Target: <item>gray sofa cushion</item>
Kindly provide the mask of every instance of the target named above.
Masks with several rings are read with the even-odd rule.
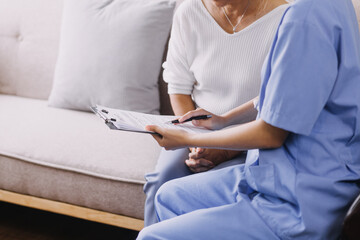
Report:
[[[89,208],[136,218],[143,219],[143,215],[145,196],[142,190],[142,184],[113,180],[105,179],[88,175],[65,170],[48,167],[0,155],[0,189],[7,190],[13,192],[19,193],[62,202]]]
[[[4,95],[0,95],[0,108],[3,112],[0,116],[0,136],[1,176],[0,183],[5,184],[1,188],[26,194],[30,194],[98,209],[119,212],[117,204],[122,204],[120,200],[132,195],[128,201],[142,209],[144,196],[142,189],[144,181],[144,174],[152,171],[156,163],[160,148],[150,135],[111,130],[94,114],[69,110],[49,108],[46,101]],[[136,211],[134,216],[141,218],[143,214]],[[104,195],[105,189],[109,189],[108,196]],[[106,203],[113,206],[102,206],[101,202]],[[13,163],[8,159],[18,159]],[[90,200],[94,194],[98,196]],[[74,192],[75,188],[81,188]],[[114,199],[115,195],[119,200]],[[133,216],[129,213],[125,214]]]

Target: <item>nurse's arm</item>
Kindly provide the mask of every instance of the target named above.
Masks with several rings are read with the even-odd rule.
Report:
[[[167,149],[176,149],[186,147],[194,147],[213,148],[235,150],[261,149],[276,148],[282,146],[288,135],[287,131],[273,126],[260,119],[240,125],[235,127],[212,132],[211,133],[197,134],[191,134],[184,131],[167,129],[161,128],[157,126],[147,126],[147,130],[159,133],[162,136],[154,135],[153,136],[160,146],[164,147]]]

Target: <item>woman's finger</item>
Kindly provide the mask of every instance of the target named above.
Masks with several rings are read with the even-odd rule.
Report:
[[[197,148],[190,153],[189,154],[189,158],[192,159],[190,158],[196,159],[203,158],[204,156],[205,149],[203,148]]]
[[[195,168],[205,167],[210,168],[208,167],[212,167],[215,165],[212,162],[205,159],[189,159],[185,161],[185,162],[188,167]]]
[[[200,167],[200,163],[196,160],[192,159],[189,159],[185,161],[186,165],[190,168],[196,169],[196,168]]]
[[[206,167],[212,167],[214,166],[213,162],[210,161],[206,159],[202,158],[200,159],[198,159],[199,165],[199,166]]]
[[[183,122],[188,119],[192,117],[202,115],[206,115],[210,113],[205,110],[201,108],[198,108],[198,109],[190,111],[182,116],[182,117],[179,118],[179,122]]]
[[[197,159],[205,157],[202,155],[204,154],[199,153],[195,151],[196,152],[189,153],[189,159],[195,159],[193,160]]]
[[[202,154],[205,150],[205,148],[203,148],[197,147],[196,149],[197,153]]]

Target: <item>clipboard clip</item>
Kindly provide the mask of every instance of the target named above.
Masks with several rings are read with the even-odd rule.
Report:
[[[93,112],[105,121],[105,123],[111,123],[116,122],[116,119],[114,118],[109,118],[104,114],[108,114],[109,112],[107,110],[103,109],[100,111],[96,108],[98,107],[90,107]]]

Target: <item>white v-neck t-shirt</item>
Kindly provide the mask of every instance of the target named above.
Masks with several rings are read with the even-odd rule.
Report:
[[[213,18],[200,0],[188,0],[180,5],[175,14],[171,34],[167,59],[163,65],[164,69],[163,78],[168,84],[168,93],[190,95],[197,106],[205,109],[215,114],[222,114],[250,100],[258,95],[260,86],[262,65],[270,48],[279,23],[288,4],[282,5],[273,10],[244,29],[234,34],[230,34],[224,31]]]

